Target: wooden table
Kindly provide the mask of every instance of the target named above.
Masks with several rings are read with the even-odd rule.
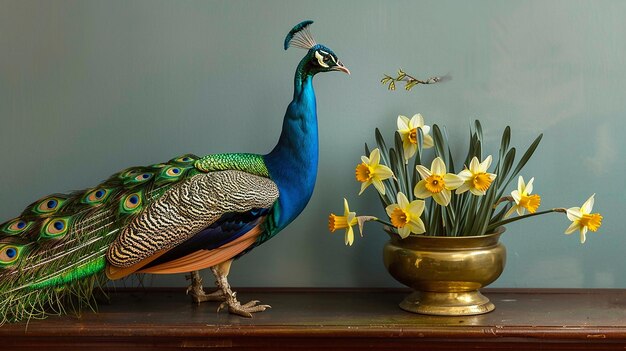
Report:
[[[274,289],[242,289],[239,294],[240,300],[258,299],[275,307],[250,319],[215,312],[218,303],[193,305],[182,289],[170,290],[126,291],[111,293],[111,304],[102,306],[97,314],[85,310],[80,318],[73,316],[53,317],[0,327],[0,344],[3,350],[65,350],[76,349],[99,350],[146,350],[184,348],[189,349],[290,349],[311,350],[372,348],[398,350],[414,349],[433,350],[457,350],[478,349],[499,350],[522,349],[583,349],[597,350],[626,348],[626,290],[536,290],[486,290],[485,294],[496,304],[496,310],[486,315],[466,317],[437,317],[416,315],[400,310],[396,305],[408,291],[400,290]]]

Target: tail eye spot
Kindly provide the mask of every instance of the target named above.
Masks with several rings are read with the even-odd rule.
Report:
[[[10,259],[14,258],[17,254],[17,250],[16,249],[11,247],[12,248],[8,248],[5,252],[6,256]]]
[[[53,225],[55,229],[60,231],[64,229],[65,225],[62,220],[61,222],[59,219],[59,221],[55,221]]]

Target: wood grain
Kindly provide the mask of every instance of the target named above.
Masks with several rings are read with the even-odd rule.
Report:
[[[200,349],[316,349],[360,349],[372,347],[379,349],[416,349],[431,350],[486,349],[501,350],[542,348],[555,350],[576,349],[605,350],[626,348],[626,290],[572,290],[562,289],[486,290],[485,294],[496,304],[496,310],[486,315],[466,317],[437,317],[416,315],[399,310],[397,304],[407,292],[403,290],[323,289],[240,289],[239,298],[243,301],[258,299],[275,307],[248,320],[216,311],[217,303],[193,305],[182,289],[169,290],[155,289],[146,291],[121,291],[110,294],[110,304],[101,306],[98,313],[85,312],[80,316],[63,316],[0,327],[0,341],[6,350],[31,349],[60,350],[83,349],[97,350]]]

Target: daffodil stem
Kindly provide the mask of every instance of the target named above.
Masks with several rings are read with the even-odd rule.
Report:
[[[541,215],[554,212],[565,213],[566,213],[566,209],[562,208],[554,208],[552,209],[538,212],[526,214],[524,215],[500,221],[490,224],[487,228],[487,232],[489,232],[494,229],[500,226],[505,225],[512,222],[530,217]]]
[[[392,224],[386,221],[376,218],[377,219],[372,219],[375,221],[388,226],[391,227],[395,227]]]

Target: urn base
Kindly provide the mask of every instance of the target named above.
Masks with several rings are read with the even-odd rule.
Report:
[[[428,315],[447,316],[464,316],[484,314],[493,311],[495,308],[494,304],[490,302],[488,298],[483,295],[477,290],[466,292],[415,292],[406,297],[399,305],[403,310],[410,312]]]

